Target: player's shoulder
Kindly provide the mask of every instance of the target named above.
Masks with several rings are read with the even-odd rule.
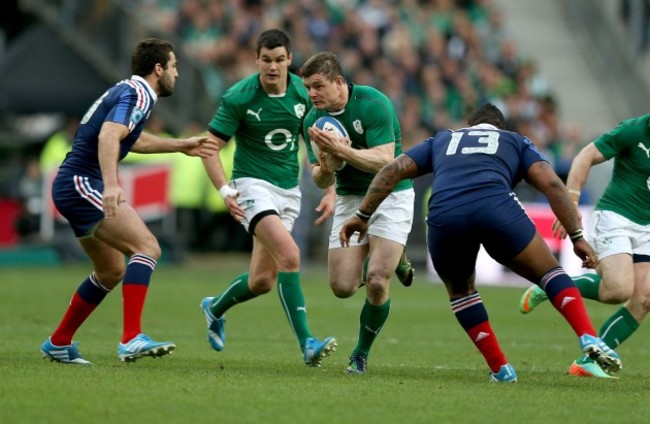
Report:
[[[615,129],[616,131],[621,132],[623,131],[631,133],[639,133],[643,134],[650,131],[650,114],[646,114],[638,117],[631,118],[621,121]]]
[[[304,120],[304,124],[307,128],[307,126],[311,126],[317,119],[323,116],[328,116],[329,114],[324,110],[317,109],[312,107],[307,113],[305,116]]]
[[[226,91],[222,97],[222,101],[226,101],[235,105],[242,105],[247,103],[253,99],[258,93],[261,88],[261,85],[259,81],[259,73],[255,73],[236,82],[228,89]]]
[[[378,89],[374,87],[367,85],[358,85],[354,84],[352,87],[352,92],[353,96],[363,99],[374,99],[389,100],[388,96]]]
[[[291,89],[295,90],[301,94],[307,96],[307,91],[301,78],[297,75],[292,73],[288,73],[288,84]]]

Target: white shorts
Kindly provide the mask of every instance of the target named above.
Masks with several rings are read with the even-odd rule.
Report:
[[[289,189],[282,189],[266,181],[259,179],[246,177],[232,180],[229,185],[241,193],[236,202],[245,210],[245,219],[241,222],[247,231],[255,216],[262,212],[269,211],[275,211],[279,216],[285,228],[291,233],[294,223],[300,212],[301,197],[300,188],[296,187]]]
[[[369,241],[369,235],[375,236],[394,241],[405,246],[412,227],[415,195],[413,188],[392,193],[382,202],[377,210],[372,214],[369,224],[367,236],[360,242],[358,242],[358,232],[351,237],[349,246],[367,245]],[[356,195],[337,195],[332,228],[329,239],[329,249],[341,248],[339,234],[344,222],[355,214],[362,202],[364,196]]]
[[[596,210],[591,214],[587,236],[588,240],[598,254],[600,259],[617,254],[625,253],[632,255],[634,254],[650,256],[650,226],[637,224],[622,216],[614,212],[605,210]]]

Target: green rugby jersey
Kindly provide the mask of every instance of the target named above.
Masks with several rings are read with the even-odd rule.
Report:
[[[251,177],[261,179],[283,189],[295,188],[299,183],[298,138],[302,131],[303,119],[311,107],[307,92],[300,78],[292,74],[288,74],[288,90],[282,95],[270,95],[264,91],[259,80],[259,72],[235,83],[222,97],[219,107],[208,128],[211,133],[227,142],[234,135],[237,145],[235,152],[232,178]]]
[[[611,180],[595,206],[596,210],[609,210],[617,213],[636,223],[643,225],[650,225],[650,129],[649,124],[650,114],[622,121],[617,127],[597,138],[593,143],[607,160],[614,157],[614,166]]]
[[[398,157],[402,153],[401,140],[401,131],[395,111],[391,102],[386,95],[373,87],[349,84],[349,99],[343,112],[332,114],[325,110],[311,109],[304,121],[304,139],[309,140],[307,130],[319,117],[329,115],[334,116],[346,129],[354,149],[365,149],[389,143],[395,142],[394,156]],[[342,195],[365,195],[368,188],[375,174],[366,172],[347,164],[341,171],[336,172],[336,193]],[[411,179],[400,181],[393,190],[398,191],[413,188]],[[310,163],[317,163],[316,158],[311,149],[310,143],[306,142]]]

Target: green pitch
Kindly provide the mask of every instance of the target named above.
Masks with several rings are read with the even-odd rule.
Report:
[[[242,423],[552,423],[556,422],[623,423],[646,422],[648,416],[647,389],[650,376],[648,330],[644,325],[619,351],[625,364],[619,380],[582,379],[566,375],[569,364],[579,355],[578,340],[549,303],[527,316],[520,315],[517,308],[522,289],[479,287],[504,351],[518,372],[519,382],[513,385],[489,384],[486,364],[452,316],[443,286],[425,282],[421,271],[412,287],[392,285],[392,312],[370,355],[368,375],[348,376],[343,373],[356,340],[359,313],[364,293],[343,301],[330,294],[324,268],[310,268],[302,274],[311,328],[317,337],[336,336],[339,350],[325,360],[322,368],[306,368],[275,291],[231,310],[227,315],[227,343],[223,353],[212,352],[207,341],[204,318],[198,305],[203,296],[218,294],[236,274],[246,269],[246,260],[231,256],[182,266],[161,265],[154,274],[143,319],[144,331],[155,339],[173,341],[178,345],[174,355],[160,359],[145,358],[133,364],[119,363],[116,352],[121,333],[121,288],[109,297],[76,335],[82,354],[94,363],[93,367],[66,366],[41,359],[39,346],[57,325],[73,291],[88,273],[88,268],[0,269],[0,423],[184,423],[188,422]],[[586,301],[597,329],[615,308]]]

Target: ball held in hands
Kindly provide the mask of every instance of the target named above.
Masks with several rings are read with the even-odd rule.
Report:
[[[340,121],[333,117],[329,116],[322,116],[316,120],[313,126],[326,131],[330,131],[334,133],[345,140],[348,145],[349,143],[348,133]],[[327,155],[327,161],[326,165],[328,169],[335,171],[339,171],[346,166],[346,162],[332,155]],[[310,142],[313,153],[320,162],[320,150],[317,144],[313,141]]]

